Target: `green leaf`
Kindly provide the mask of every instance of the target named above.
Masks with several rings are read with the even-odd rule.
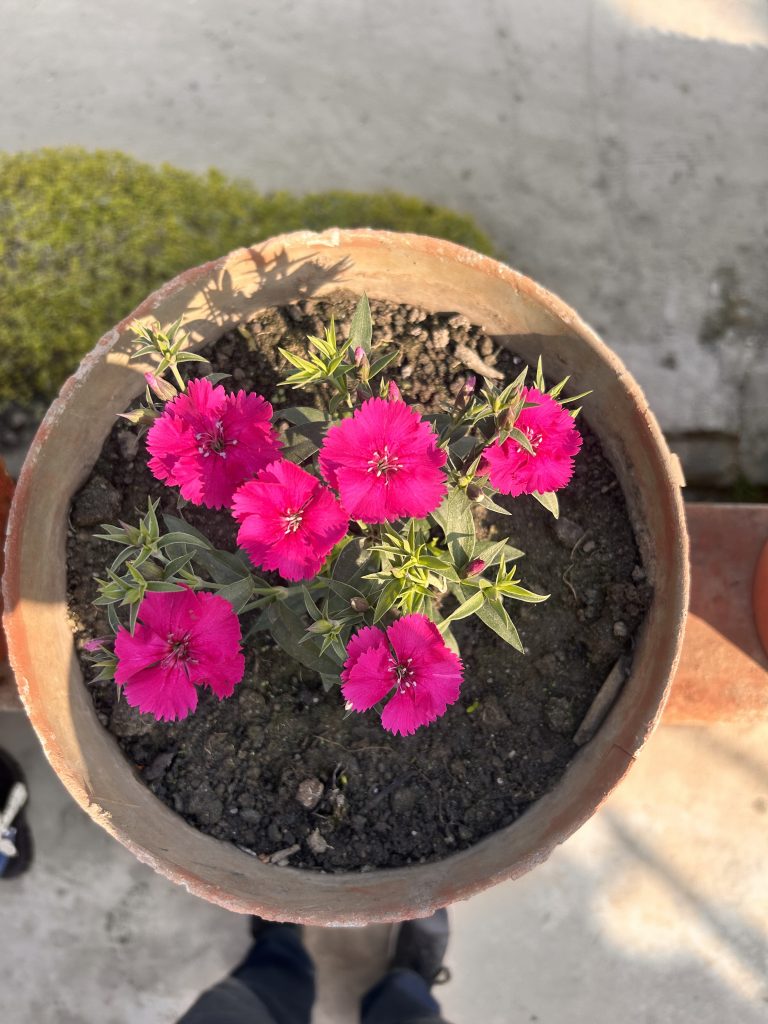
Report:
[[[221,587],[217,590],[217,595],[225,598],[232,606],[236,613],[240,613],[250,599],[253,593],[253,581],[250,576]]]
[[[524,556],[523,552],[509,545],[507,537],[497,542],[488,541],[482,541],[478,542],[473,556],[480,559],[485,563],[486,567],[491,567],[496,565],[500,562],[502,557],[513,561]]]
[[[516,600],[526,603],[541,603],[547,600],[550,595],[540,595],[530,591],[513,582],[502,582],[496,584],[494,589],[499,593]]]
[[[517,427],[511,427],[506,431],[507,435],[513,439],[518,445],[518,446],[523,448],[530,454],[535,455],[535,451],[528,437]]]
[[[368,358],[371,354],[372,322],[369,301],[364,291],[358,302],[352,318],[350,328],[349,348],[351,352],[358,347],[362,348]]]
[[[401,592],[402,588],[401,582],[397,580],[393,580],[385,586],[382,590],[376,605],[374,613],[374,624],[379,622],[390,609],[397,599]]]
[[[385,369],[400,356],[400,349],[394,349],[389,353],[379,358],[372,363],[368,379],[372,379]]]
[[[176,363],[191,362],[209,363],[209,360],[195,353],[183,351],[176,356]]]
[[[303,438],[294,444],[283,449],[281,454],[283,458],[297,465],[300,465],[315,454],[319,449],[318,445],[307,438]]]
[[[175,582],[158,580],[156,581],[149,581],[146,585],[146,591],[166,593],[176,592],[184,588],[180,584]]]
[[[542,359],[539,355],[537,363],[537,368],[535,382],[535,388],[543,393],[546,389],[542,366]]]
[[[591,390],[579,394],[574,396],[569,397],[560,401],[560,405],[564,406],[568,405],[592,394]]]
[[[343,599],[347,602],[351,601],[354,597],[366,597],[362,590],[347,582],[335,579],[329,579],[327,582],[330,590],[339,597]]]
[[[196,533],[175,531],[160,536],[158,543],[161,548],[174,544],[183,544],[192,547],[201,547],[205,549],[211,549],[211,544],[201,536],[196,536]]]
[[[333,579],[346,583],[355,585],[360,580],[369,560],[369,554],[364,548],[362,538],[356,538],[347,544],[336,559],[332,572]]]
[[[291,365],[300,370],[314,375],[317,368],[314,363],[304,358],[289,352],[282,348],[277,348],[280,353]]]
[[[202,542],[203,546],[210,548],[211,544],[205,536],[184,520],[169,514],[163,514],[163,520],[168,530],[189,535]],[[192,543],[189,540],[184,542]]]
[[[306,586],[303,586],[301,591],[305,606],[310,618],[316,621],[320,620],[322,617],[322,613],[314,600]]]
[[[550,397],[557,399],[563,389],[567,383],[570,379],[570,376],[566,376],[565,378],[551,388],[548,393]]]
[[[539,503],[553,515],[555,519],[559,519],[559,504],[556,492],[548,492],[542,493],[533,491],[532,495]]]
[[[121,625],[115,608],[113,603],[107,606],[107,615],[110,627],[115,634],[117,633]]]
[[[302,425],[310,423],[324,423],[326,420],[326,415],[322,410],[306,406],[295,406],[278,410],[275,415],[276,420],[283,419],[292,424],[297,425]]]
[[[321,655],[319,641],[313,636],[305,643],[300,643],[306,632],[306,627],[300,617],[287,606],[285,602],[279,601],[270,606],[267,610],[270,631],[275,640],[282,649],[302,665],[319,673],[334,675],[338,678],[339,664],[326,655]]]
[[[484,592],[480,590],[464,601],[438,625],[438,629],[443,633],[447,624],[451,623],[478,613],[485,603],[486,598]]]
[[[524,654],[524,647],[515,626],[501,602],[493,600],[486,603],[477,613],[478,618],[505,641],[520,652]]]
[[[216,372],[205,375],[205,379],[211,382],[214,386],[223,380],[231,377],[231,374],[225,373]]]
[[[340,685],[340,675],[338,671],[332,674],[323,672],[319,673],[324,690],[328,692],[334,687]]]
[[[476,538],[474,520],[472,515],[471,502],[464,490],[456,489],[451,491],[438,509],[432,513],[432,518],[443,531],[447,545],[456,566],[462,568],[473,556]]]

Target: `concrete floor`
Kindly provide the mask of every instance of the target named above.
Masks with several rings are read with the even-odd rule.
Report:
[[[757,727],[660,728],[632,773],[607,806],[545,864],[519,881],[502,885],[452,909],[453,935],[449,959],[454,979],[439,992],[446,1015],[457,1024],[672,1024],[757,1024],[768,1018],[768,723]],[[52,773],[24,716],[0,714],[0,746],[13,752],[26,768],[32,793],[31,818],[38,850],[34,870],[23,879],[0,884],[0,1020],[5,1024],[161,1024],[174,1021],[200,990],[228,971],[248,945],[245,920],[194,898],[142,865],[80,812]],[[308,930],[307,941],[320,970],[315,1024],[350,1024],[360,991],[376,977],[386,954],[388,928]]]

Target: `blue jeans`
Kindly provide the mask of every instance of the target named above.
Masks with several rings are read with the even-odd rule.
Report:
[[[254,943],[242,964],[228,977],[203,994],[177,1024],[309,1024],[315,995],[314,968],[295,928],[278,926],[270,929]],[[362,1001],[361,1024],[446,1024],[440,1016],[440,1009],[423,978],[414,972],[402,968],[389,971],[367,994]]]

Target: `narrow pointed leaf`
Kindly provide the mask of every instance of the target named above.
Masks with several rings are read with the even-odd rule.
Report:
[[[356,347],[362,348],[368,358],[371,354],[372,322],[370,307],[367,295],[363,292],[357,305],[351,321],[350,330],[349,349],[353,352]]]
[[[556,491],[542,493],[538,492],[533,492],[533,497],[557,519],[559,518],[559,504]]]

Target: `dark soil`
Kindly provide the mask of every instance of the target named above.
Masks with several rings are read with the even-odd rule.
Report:
[[[160,724],[130,708],[112,683],[88,683],[98,715],[152,791],[198,829],[276,863],[329,871],[388,867],[439,859],[509,824],[559,780],[577,750],[572,738],[615,661],[630,649],[651,597],[617,479],[583,417],[578,420],[585,439],[572,484],[560,494],[561,518],[557,522],[530,497],[510,501],[511,517],[489,516],[483,527],[491,537],[507,534],[527,555],[518,565],[526,586],[553,595],[544,605],[509,605],[528,653],[516,653],[476,620],[458,623],[456,632],[465,664],[465,681],[459,701],[438,722],[406,739],[384,733],[374,712],[346,717],[338,689],[325,693],[319,680],[280,651],[264,633],[247,656],[247,672],[232,698],[221,702],[202,690],[197,713],[177,724]],[[115,426],[91,475],[73,504],[68,554],[71,617],[78,641],[107,632],[101,612],[90,604],[96,592],[91,575],[102,572],[117,550],[91,535],[102,521],[136,520],[150,494],[161,498],[164,510],[175,510],[176,493],[156,482],[147,470],[144,445],[130,426]],[[396,340],[403,353],[397,377],[405,397],[432,411],[447,392],[456,393],[477,357],[511,377],[523,364],[459,316],[372,302],[376,337]],[[279,406],[293,400],[276,389],[275,347],[321,331],[333,311],[342,333],[351,316],[355,298],[341,292],[330,299],[271,310],[226,335],[206,351],[216,370],[231,373],[234,386],[258,390]],[[227,516],[187,506],[183,514],[194,524],[215,531],[218,545],[233,544],[234,530]],[[590,381],[573,381],[578,390],[589,388]],[[95,673],[84,659],[85,681]]]

